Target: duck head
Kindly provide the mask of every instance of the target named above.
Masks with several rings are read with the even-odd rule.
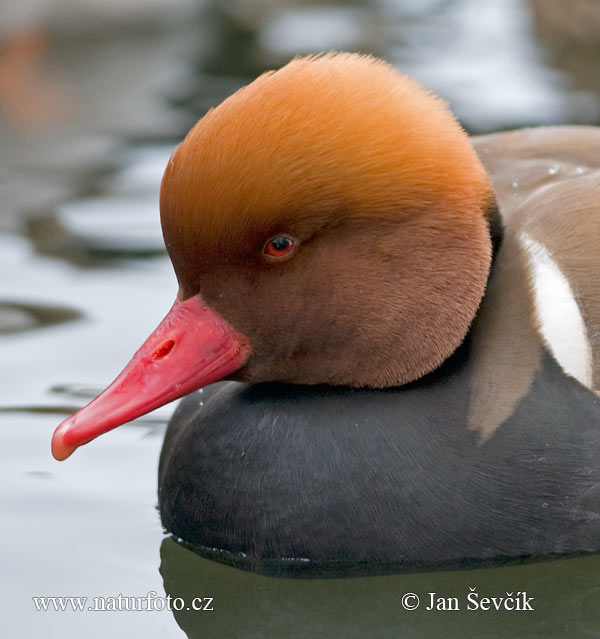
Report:
[[[489,180],[466,135],[444,102],[378,59],[354,54],[331,54],[294,60],[278,71],[266,73],[207,113],[172,154],[163,178],[160,201],[163,236],[179,282],[179,292],[173,308],[112,385],[87,406],[61,424],[53,437],[53,454],[58,460],[68,457],[76,447],[121,424],[221,378],[253,382],[273,381],[380,388],[405,384],[435,369],[458,348],[465,336],[483,296],[491,261],[489,214],[494,202]]]

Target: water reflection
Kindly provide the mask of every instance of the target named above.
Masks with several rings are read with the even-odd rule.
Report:
[[[80,311],[71,308],[52,305],[31,304],[7,301],[0,301],[0,335],[35,329],[78,319],[83,316]]]
[[[318,580],[304,579],[281,579],[256,575],[201,558],[170,539],[164,539],[161,548],[161,569],[166,593],[185,602],[187,608],[195,597],[212,597],[214,611],[174,610],[177,622],[190,639],[231,637],[345,637],[349,638],[426,637],[520,637],[529,636],[576,637],[596,636],[600,618],[597,600],[600,590],[600,557],[574,558],[530,565],[446,573],[413,574],[392,576]],[[484,597],[506,597],[508,593],[526,592],[534,611],[468,610],[468,596],[472,587],[479,596],[476,602]],[[440,597],[458,597],[459,611],[427,610],[432,591]],[[417,610],[406,610],[401,601],[405,593],[415,593],[421,602]]]

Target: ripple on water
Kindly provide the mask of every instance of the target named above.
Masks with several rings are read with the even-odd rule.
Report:
[[[157,202],[153,197],[146,200],[111,196],[73,201],[60,207],[58,213],[58,220],[66,232],[81,249],[93,254],[132,256],[158,254],[165,253],[158,213]]]
[[[112,260],[153,258],[165,254],[158,208],[159,190],[162,174],[172,150],[170,145],[144,146],[125,151],[119,161],[123,168],[114,175],[106,179],[99,175],[96,190],[101,189],[103,194],[74,199],[60,204],[55,211],[30,219],[27,226],[28,235],[39,254],[56,257],[81,267],[94,267],[107,265]]]
[[[64,306],[8,301],[0,301],[0,335],[25,331],[63,323],[80,319],[83,315],[79,310]]]

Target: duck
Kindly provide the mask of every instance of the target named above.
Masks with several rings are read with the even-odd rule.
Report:
[[[180,288],[171,310],[106,391],[56,428],[51,445],[54,458],[62,460],[99,435],[175,399],[183,397],[168,425],[159,462],[158,499],[163,527],[181,543],[200,554],[250,570],[280,574],[347,575],[359,572],[445,569],[593,552],[600,548],[600,348],[600,128],[576,126],[542,127],[469,138],[442,99],[380,59],[364,54],[334,52],[295,58],[279,70],[267,72],[205,114],[173,152],[161,181],[161,228]]]

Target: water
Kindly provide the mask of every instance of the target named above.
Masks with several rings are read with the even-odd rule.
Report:
[[[0,55],[0,428],[1,501],[4,520],[1,549],[3,624],[9,637],[183,636],[178,623],[192,636],[231,637],[336,636],[597,636],[598,558],[592,557],[521,566],[443,573],[326,581],[280,580],[250,574],[198,558],[163,535],[155,505],[157,459],[170,406],[104,436],[61,465],[50,458],[49,441],[56,424],[107,385],[171,306],[177,286],[161,242],[157,197],[161,174],[172,148],[199,115],[263,70],[284,63],[293,53],[335,48],[360,49],[381,55],[447,97],[469,131],[480,132],[538,123],[600,121],[600,94],[593,65],[584,66],[591,53],[571,51],[568,60],[536,38],[526,5],[518,0],[446,0],[300,4],[273,1],[194,4],[182,0],[168,12],[159,0],[141,15],[138,3],[80,4],[79,10],[42,10],[42,2],[18,16],[8,4],[1,4],[0,42],[8,43]],[[144,597],[150,592],[165,595],[213,597],[215,610],[200,612],[36,612],[31,596]],[[484,597],[525,590],[536,599],[535,612],[505,613],[475,611],[427,612],[423,607],[430,591],[465,599],[471,585]],[[400,598],[411,591],[424,601],[417,611],[404,610]]]

